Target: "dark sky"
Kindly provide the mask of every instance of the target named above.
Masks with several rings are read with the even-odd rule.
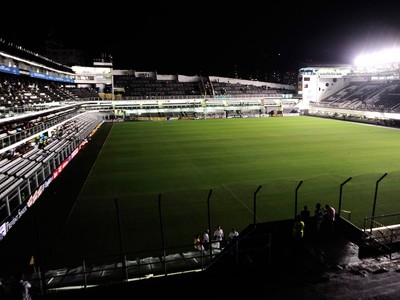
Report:
[[[90,57],[101,57],[102,53],[112,55],[115,68],[142,71],[156,71],[160,74],[207,75],[227,75],[232,73],[235,68],[241,73],[255,73],[276,70],[283,71],[298,70],[305,62],[322,63],[352,63],[356,55],[368,50],[396,46],[400,46],[400,1],[320,1],[319,5],[311,1],[299,1],[294,4],[279,0],[275,2],[254,3],[250,5],[243,3],[219,5],[207,3],[189,3],[184,7],[176,5],[151,3],[141,7],[135,7],[135,3],[111,3],[89,8],[49,8],[45,11],[34,13],[28,7],[11,19],[3,18],[0,22],[0,37],[18,44],[39,53],[43,53],[43,41],[50,32],[56,33],[67,47],[74,47],[82,50]]]

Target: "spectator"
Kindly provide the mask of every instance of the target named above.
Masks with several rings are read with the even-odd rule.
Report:
[[[0,299],[6,299],[6,287],[3,281],[5,280],[2,278],[0,278]]]
[[[239,232],[234,228],[233,227],[229,233],[228,237],[227,244],[231,243],[235,239],[239,236]]]
[[[218,249],[219,247],[221,250],[224,246],[223,241],[224,243],[224,232],[221,226],[219,225],[218,225],[216,230],[215,230],[213,235],[214,239],[218,244],[216,244]]]
[[[210,245],[209,233],[209,229],[207,228],[204,233],[203,236],[203,238],[202,243],[205,250],[208,250]]]
[[[32,287],[30,282],[26,280],[25,279],[24,273],[21,273],[20,280],[21,289],[22,299],[25,300],[30,300],[32,299],[30,293],[30,288]]]
[[[294,246],[295,254],[298,256],[302,256],[304,247],[303,245],[304,241],[303,242],[305,224],[300,215],[297,215],[295,220],[293,224],[293,230]]]
[[[11,299],[32,300],[30,293],[30,291],[31,285],[29,281],[25,280],[25,278],[24,273],[21,273],[14,278],[12,283],[10,283],[10,288],[8,293],[7,294],[10,300]]]
[[[239,232],[234,228],[232,228],[231,232],[230,232],[228,237],[229,237],[230,240],[234,239],[239,236]]]
[[[306,224],[309,219],[310,217],[310,210],[309,210],[307,205],[304,205],[303,209],[300,213],[301,218]]]
[[[327,231],[328,233],[332,233],[334,229],[335,215],[335,209],[331,206],[328,204],[326,204],[325,207],[325,219],[327,227]]]
[[[304,236],[304,229],[305,225],[300,216],[301,215],[297,215],[297,216],[294,223],[293,228],[293,237],[297,239],[299,238],[303,238]]]
[[[321,225],[324,220],[324,212],[322,208],[321,203],[317,203],[314,215],[315,220],[316,236],[318,236],[321,228]]]
[[[304,205],[303,209],[300,213],[300,216],[305,225],[305,233],[304,231],[305,236],[308,236],[309,228],[309,221],[311,213],[307,205]]]
[[[204,249],[203,245],[202,244],[201,237],[199,233],[198,232],[195,236],[194,241],[194,248],[200,251],[203,251]]]

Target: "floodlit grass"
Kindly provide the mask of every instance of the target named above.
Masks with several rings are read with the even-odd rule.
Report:
[[[72,254],[75,250],[80,255],[117,253],[120,246],[118,224],[119,215],[123,251],[130,252],[161,248],[163,240],[167,248],[192,243],[195,232],[202,233],[208,224],[208,209],[210,213],[212,232],[218,224],[222,225],[227,236],[232,226],[240,231],[253,222],[254,202],[256,198],[256,222],[293,218],[295,213],[296,189],[298,212],[306,203],[313,213],[316,202],[332,204],[338,211],[340,185],[351,177],[343,187],[341,209],[351,211],[351,220],[362,228],[364,217],[372,215],[373,205],[376,198],[375,215],[387,214],[400,211],[399,191],[400,173],[400,131],[392,128],[384,128],[334,120],[309,117],[286,117],[281,118],[228,119],[180,121],[115,123],[80,194],[55,248],[66,249],[66,244],[79,243],[79,249],[68,249]],[[376,182],[387,173],[380,182],[375,199]]]

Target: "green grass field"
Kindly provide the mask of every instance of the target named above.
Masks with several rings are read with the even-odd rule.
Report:
[[[161,248],[163,239],[167,248],[192,243],[195,232],[202,233],[208,224],[208,197],[211,192],[209,204],[212,233],[218,224],[222,225],[227,236],[232,226],[240,231],[253,222],[253,204],[256,197],[256,222],[262,222],[293,218],[295,213],[295,196],[297,187],[298,211],[307,203],[313,215],[316,202],[328,203],[338,209],[340,185],[351,177],[350,181],[343,186],[342,209],[351,211],[351,221],[362,228],[364,217],[372,216],[376,183],[386,172],[387,174],[379,183],[375,212],[375,216],[400,212],[400,156],[400,131],[396,129],[371,126],[328,119],[309,117],[286,117],[280,118],[230,119],[180,121],[115,123],[112,128],[88,178],[64,227],[54,251],[68,251],[68,255],[86,256],[96,254],[118,253],[120,231],[124,252],[134,252]],[[80,246],[71,250],[71,244]],[[118,214],[121,227],[118,231]],[[117,213],[116,200],[119,208]]]

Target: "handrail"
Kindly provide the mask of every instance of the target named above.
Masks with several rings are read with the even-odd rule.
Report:
[[[351,221],[351,211],[341,209],[341,213],[342,212],[347,214],[347,217],[348,221]]]

